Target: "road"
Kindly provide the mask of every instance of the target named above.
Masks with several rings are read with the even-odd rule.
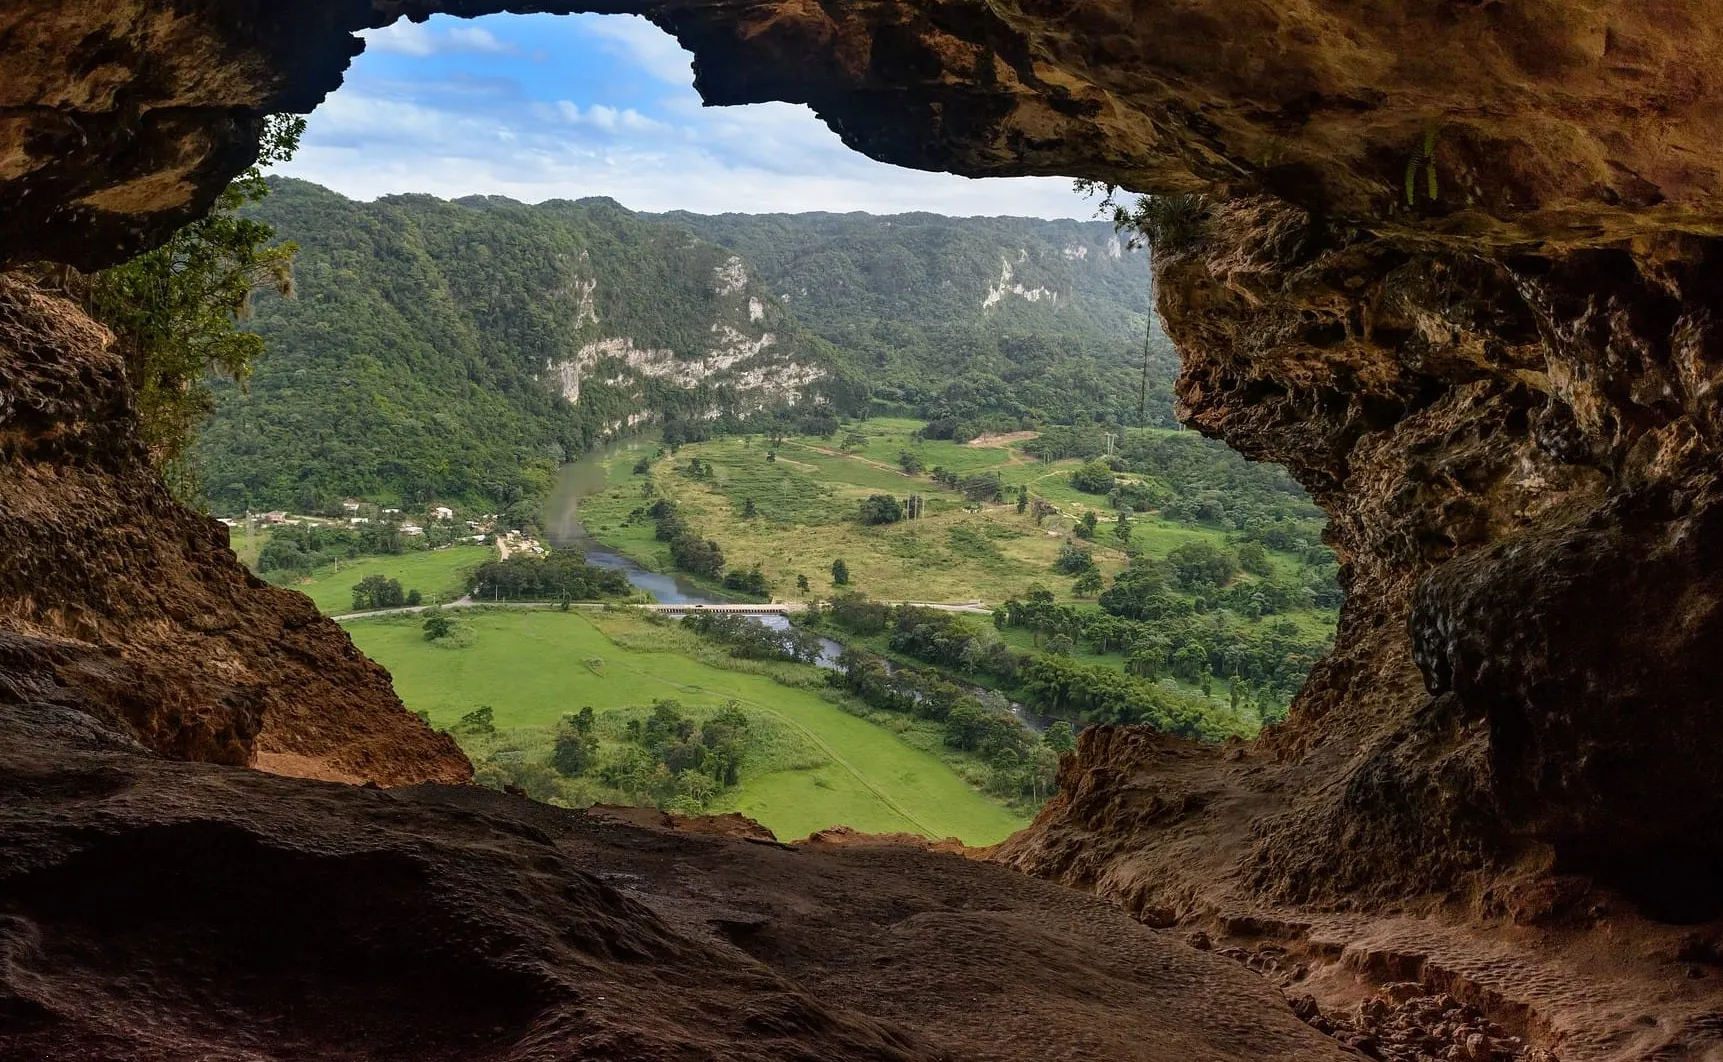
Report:
[[[337,622],[405,614],[415,614],[438,608],[504,607],[538,609],[560,607],[557,602],[486,602],[465,596],[447,604],[411,606],[334,615],[329,617]],[[627,606],[662,612],[683,613],[696,611],[785,615],[805,611],[807,602],[790,601],[771,604],[718,603],[673,605],[667,604],[652,604]],[[979,601],[957,603],[929,602],[882,602],[888,605],[906,605],[942,611],[991,616],[992,609]],[[595,602],[572,602],[569,607],[580,609],[601,609],[617,603]]]

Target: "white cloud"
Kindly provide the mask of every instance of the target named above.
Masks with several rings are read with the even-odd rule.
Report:
[[[400,20],[386,27],[367,31],[359,34],[365,41],[368,49],[417,57],[431,56],[437,51],[432,34],[425,25],[404,20]]]
[[[603,195],[643,211],[756,212],[812,210],[1091,217],[1093,207],[1060,178],[972,179],[882,165],[851,150],[806,106],[777,103],[725,108],[705,108],[691,87],[690,57],[668,35],[636,16],[570,16],[584,35],[663,85],[643,90],[635,83],[562,77],[535,63],[518,78],[443,64],[385,64],[386,77],[367,77],[362,66],[312,117],[298,158],[281,170],[364,200],[391,193],[422,192],[453,198],[474,194],[503,195],[529,202]],[[423,26],[403,22],[366,36],[373,47],[415,58],[450,50],[506,49],[520,34],[504,31],[502,42],[486,28],[437,20]],[[534,93],[599,91],[611,102],[585,102]],[[578,47],[560,61],[579,63]]]
[[[566,123],[590,126],[611,133],[627,132],[632,133],[667,133],[673,128],[668,124],[648,117],[633,108],[619,109],[601,104],[593,104],[583,109],[570,100],[559,100],[554,107],[554,114]],[[546,113],[546,108],[536,107],[531,110],[536,114]]]
[[[366,31],[360,34],[369,49],[417,58],[423,58],[450,52],[487,53],[497,54],[513,52],[513,47],[500,41],[488,30],[477,26],[456,25],[439,32],[426,25],[402,19],[384,28]]]
[[[643,17],[634,15],[579,15],[581,28],[589,35],[603,39],[658,80],[681,86],[692,84],[692,56],[680,46],[674,38]]]
[[[592,125],[559,125],[549,131],[430,111],[410,105],[365,103],[339,115],[339,128],[322,129],[323,112],[316,116],[298,158],[281,170],[364,200],[395,193],[424,192],[452,199],[473,194],[503,195],[527,202],[606,195],[633,209],[645,211],[688,210],[707,213],[737,212],[866,211],[877,213],[924,211],[957,215],[996,214],[1087,218],[1093,206],[1070,192],[1070,182],[1060,178],[971,179],[886,166],[853,154],[841,165],[806,168],[764,165],[753,159],[726,160],[697,143],[659,135],[636,140],[581,132]],[[385,147],[378,144],[385,130],[391,133]],[[615,112],[619,128],[626,112]]]
[[[508,53],[514,50],[512,46],[504,44],[486,29],[474,26],[457,26],[447,30],[447,37],[452,46],[464,51],[486,53]]]

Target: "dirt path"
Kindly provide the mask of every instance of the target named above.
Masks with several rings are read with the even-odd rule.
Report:
[[[908,478],[912,478],[899,467],[857,455],[801,443],[790,444],[827,456],[856,461],[863,464]]]

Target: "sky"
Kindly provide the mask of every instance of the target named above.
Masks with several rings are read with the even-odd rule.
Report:
[[[367,50],[352,64],[343,87],[310,116],[299,154],[275,171],[317,182],[357,199],[415,191],[448,198],[490,193],[535,203],[548,199],[608,196],[644,212],[681,209],[704,213],[827,210],[1089,218],[1095,209],[1062,178],[968,179],[883,165],[849,149],[806,106],[777,103],[707,109],[692,87],[692,58],[668,35],[637,15],[495,15],[471,21],[438,16],[421,25],[404,21],[366,34]]]

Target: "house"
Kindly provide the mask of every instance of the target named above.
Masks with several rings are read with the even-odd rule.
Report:
[[[349,525],[356,526],[364,524],[368,524],[372,521],[368,518],[362,517],[349,517]]]
[[[263,514],[263,519],[265,523],[278,525],[287,523],[287,513],[284,511],[274,511]]]
[[[354,513],[359,510],[361,504],[358,500],[349,499],[342,502],[342,507],[345,512]]]
[[[410,523],[405,523],[400,526],[400,531],[404,534],[411,536],[418,536],[424,534],[424,530],[421,526]]]
[[[431,509],[430,513],[432,517],[438,520],[449,520],[454,516],[454,512],[451,508],[444,506],[436,506]]]
[[[402,511],[398,508],[385,508],[380,511],[385,515],[397,515]]]

